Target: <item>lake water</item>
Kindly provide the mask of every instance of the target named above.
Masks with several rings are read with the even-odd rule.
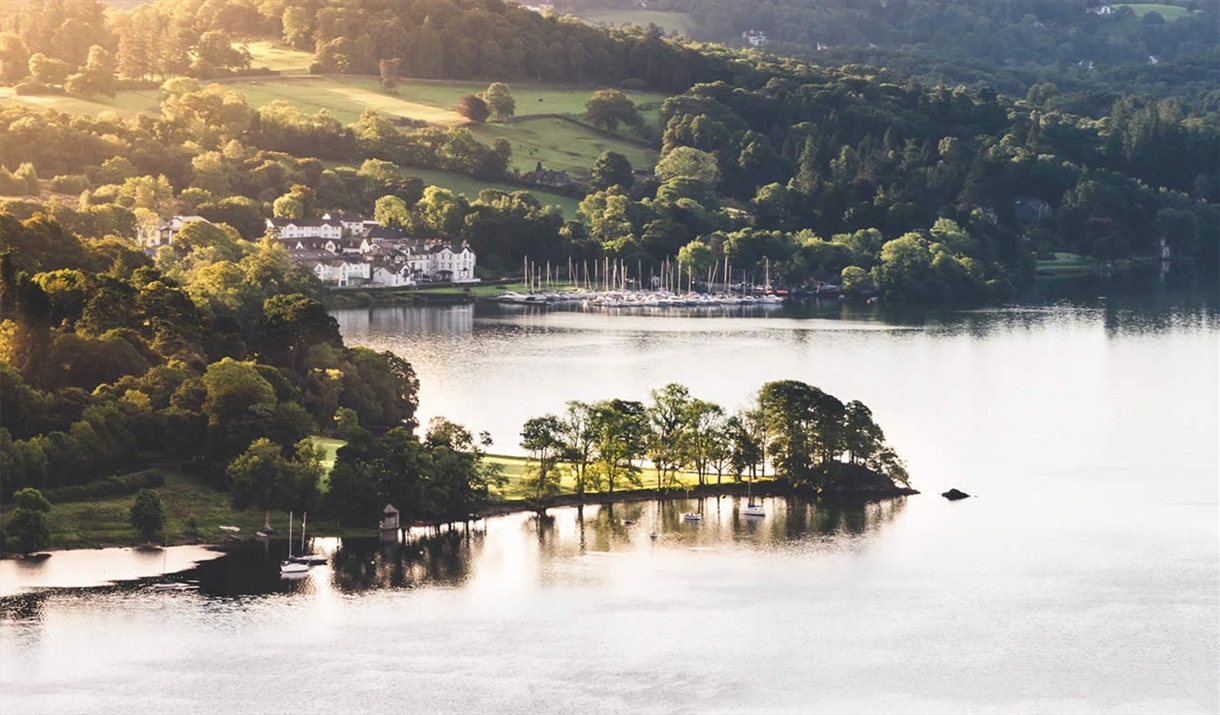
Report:
[[[275,547],[257,546],[203,563],[180,577],[198,580],[198,591],[157,594],[139,580],[101,588],[45,588],[58,554],[40,566],[0,564],[0,587],[14,595],[0,600],[0,710],[7,712],[879,712],[1220,712],[1220,315],[1215,286],[1150,279],[1044,286],[1036,300],[1018,307],[916,316],[824,305],[757,314],[666,315],[504,311],[494,307],[396,308],[336,312],[347,342],[393,350],[412,361],[421,379],[421,418],[440,414],[493,435],[496,452],[515,453],[521,423],[574,399],[645,399],[649,390],[677,380],[698,396],[736,409],[768,379],[795,378],[867,404],[908,466],[919,495],[852,511],[770,499],[766,518],[747,522],[734,499],[553,510],[548,519],[518,514],[400,545],[318,540],[333,560],[297,583],[278,580]],[[119,564],[135,555],[98,553],[79,585],[94,584],[98,562]],[[952,486],[977,496],[954,504],[936,495]],[[677,516],[688,509],[703,512],[703,522],[685,525]],[[161,573],[157,557],[144,556],[147,577]],[[175,561],[204,555],[170,550]]]

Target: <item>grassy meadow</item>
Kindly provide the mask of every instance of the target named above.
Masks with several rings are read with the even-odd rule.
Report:
[[[620,27],[631,24],[646,27],[650,24],[655,24],[667,34],[675,34],[690,37],[694,26],[694,20],[686,13],[641,10],[606,10],[580,13],[579,17],[587,22],[596,25],[610,27]]]
[[[507,124],[491,123],[470,126],[476,138],[489,145],[498,138],[504,138],[511,143],[513,151],[513,163],[520,172],[534,171],[539,160],[548,170],[563,170],[574,176],[587,177],[596,158],[607,149],[626,156],[633,167],[654,166],[658,159],[658,151],[637,144],[617,139],[564,119],[552,117],[542,117]]]
[[[1135,13],[1137,19],[1141,19],[1150,12],[1156,12],[1162,16],[1167,22],[1173,22],[1183,18],[1190,17],[1199,12],[1197,11],[1173,5],[1161,4],[1146,4],[1142,3],[1138,4],[1125,3],[1113,6],[1115,7],[1130,7]]]
[[[366,108],[393,117],[408,117],[441,126],[469,125],[476,137],[489,145],[501,136],[512,144],[514,167],[522,172],[532,171],[540,160],[546,169],[566,171],[576,177],[587,177],[596,157],[608,149],[625,155],[634,167],[654,166],[659,156],[656,151],[629,139],[623,127],[618,138],[551,115],[580,115],[593,89],[534,85],[513,85],[518,120],[508,123],[490,122],[473,126],[454,110],[461,95],[483,92],[488,84],[415,80],[406,80],[391,93],[381,88],[378,78],[365,76],[272,75],[226,80],[219,84],[243,94],[251,107],[261,107],[279,99],[311,115],[323,109],[342,123],[353,123]],[[109,111],[128,119],[143,111],[156,112],[159,100],[158,90],[132,90],[119,92],[115,98],[100,97],[89,99],[61,95],[15,96],[9,88],[0,88],[0,107],[18,103],[34,108],[97,116]],[[249,44],[257,65],[288,69],[308,54],[262,41]],[[513,191],[517,188],[451,175],[426,177],[421,170],[405,170],[427,181],[475,197],[484,186]],[[635,91],[629,95],[638,104],[647,106],[641,113],[646,122],[656,125],[664,95]],[[535,190],[543,202],[561,205],[567,218],[575,217],[576,200]]]
[[[563,212],[565,219],[576,220],[576,210],[580,202],[577,198],[562,195],[535,188],[479,179],[464,174],[411,167],[405,167],[401,170],[405,176],[413,176],[422,179],[426,184],[439,186],[464,195],[471,201],[476,200],[481,189],[492,189],[507,192],[527,191],[537,198],[543,205],[558,205]]]

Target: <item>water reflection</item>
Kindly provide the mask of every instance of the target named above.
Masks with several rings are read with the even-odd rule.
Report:
[[[222,556],[173,575],[176,580],[197,584],[197,590],[180,596],[222,600],[275,595],[338,593],[352,595],[370,591],[463,586],[479,571],[494,579],[502,578],[506,567],[514,570],[509,580],[543,580],[548,564],[588,554],[646,553],[658,550],[775,548],[810,541],[834,549],[850,548],[850,542],[882,528],[900,515],[906,503],[904,498],[852,508],[822,505],[794,498],[762,499],[768,516],[747,518],[741,514],[742,500],[736,496],[623,503],[554,509],[544,514],[518,514],[443,530],[413,530],[405,540],[387,543],[375,538],[331,539],[321,551],[330,555],[328,565],[313,567],[303,579],[283,579],[278,570],[283,545],[254,542],[241,545]],[[48,589],[0,598],[0,619],[18,621],[40,621],[48,596],[84,598],[92,594],[144,594],[152,598],[172,598],[181,594],[154,592],[154,578],[141,578],[92,589]],[[703,515],[702,522],[689,522],[681,517],[690,511]],[[486,555],[489,540],[496,543],[493,556]],[[504,554],[525,553],[510,559]]]

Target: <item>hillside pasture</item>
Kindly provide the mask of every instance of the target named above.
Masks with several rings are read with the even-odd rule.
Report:
[[[158,90],[135,90],[118,92],[115,98],[99,97],[89,99],[80,97],[63,95],[14,95],[10,87],[0,87],[0,107],[17,106],[25,106],[40,112],[49,109],[65,113],[86,115],[95,117],[107,112],[113,112],[123,119],[133,118],[141,111],[156,112],[159,104]]]
[[[561,208],[565,219],[574,221],[577,217],[576,210],[580,202],[579,199],[529,187],[525,187],[501,182],[487,181],[462,174],[436,170],[402,167],[403,176],[412,176],[420,178],[428,185],[439,186],[464,195],[471,201],[477,200],[480,190],[489,189],[510,193],[522,191],[530,192],[542,205],[556,205]]]
[[[1134,12],[1137,18],[1141,19],[1147,14],[1151,12],[1155,12],[1159,14],[1168,22],[1172,22],[1198,14],[1199,11],[1189,9],[1177,6],[1164,4],[1136,4],[1124,3],[1113,7],[1130,7]]]
[[[307,73],[314,54],[295,49],[283,43],[262,39],[249,41],[242,43],[250,51],[252,58],[252,67],[269,69],[274,71],[286,73]]]
[[[580,13],[579,17],[591,24],[607,27],[619,27],[632,24],[644,27],[654,23],[667,34],[676,34],[690,38],[694,25],[694,19],[686,13],[640,10],[609,10]]]
[[[653,166],[658,159],[658,153],[651,149],[607,135],[577,123],[558,117],[542,117],[506,124],[492,123],[470,126],[476,138],[489,145],[498,138],[504,138],[512,144],[514,166],[521,172],[533,171],[540,160],[548,170],[563,170],[576,177],[587,177],[598,156],[608,150],[617,152],[627,157],[633,167]]]

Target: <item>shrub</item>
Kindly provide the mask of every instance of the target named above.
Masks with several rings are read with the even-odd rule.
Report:
[[[15,95],[24,96],[36,95],[57,94],[61,93],[60,91],[40,82],[33,80],[21,82],[14,86],[13,91]]]
[[[91,183],[85,174],[74,174],[72,175],[61,175],[53,177],[50,181],[49,185],[51,190],[55,192],[78,195],[91,187]]]

